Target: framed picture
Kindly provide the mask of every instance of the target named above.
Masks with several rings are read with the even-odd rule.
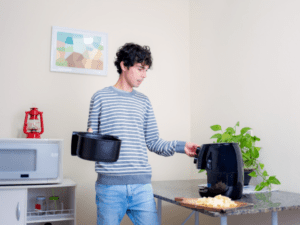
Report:
[[[101,75],[107,75],[108,47],[108,40],[107,33],[98,32],[90,31],[68,28],[53,26],[52,29],[51,61],[51,71],[57,72],[78,73],[82,74]]]

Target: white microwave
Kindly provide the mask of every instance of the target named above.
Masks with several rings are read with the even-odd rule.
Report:
[[[63,170],[62,166],[63,152],[63,140],[59,139],[36,139],[16,138],[11,139],[0,139],[0,185],[25,184],[38,184],[63,183]]]

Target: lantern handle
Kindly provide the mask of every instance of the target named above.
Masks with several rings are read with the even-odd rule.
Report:
[[[43,112],[38,111],[39,115],[40,113],[41,127],[41,132],[38,134],[43,134],[44,131],[43,118],[42,116]]]
[[[27,122],[29,111],[25,111],[26,116],[25,117],[24,123],[23,132],[28,135],[29,133],[27,131]]]

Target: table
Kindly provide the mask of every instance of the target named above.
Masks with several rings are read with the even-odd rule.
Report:
[[[193,211],[181,225],[185,224],[188,219],[194,214],[195,216],[195,225],[199,225],[199,212],[213,217],[220,217],[220,225],[227,225],[227,216],[232,215],[239,215],[248,214],[263,213],[272,212],[272,225],[278,225],[278,217],[277,212],[279,211],[295,209],[300,209],[300,194],[296,193],[281,191],[274,191],[270,192],[267,192],[243,195],[243,197],[237,201],[245,202],[254,204],[254,206],[250,208],[238,209],[225,213],[215,212],[209,211],[202,209],[195,209],[187,208],[193,210]],[[198,184],[206,184],[206,179],[196,179],[194,180],[184,180],[162,181],[152,181],[153,193],[155,198],[157,198],[157,207],[159,222],[161,225],[162,201],[166,201],[180,206],[180,203],[175,201],[175,197],[196,198],[200,198],[198,191],[199,189]]]

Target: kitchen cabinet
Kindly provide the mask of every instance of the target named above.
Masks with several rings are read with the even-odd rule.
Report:
[[[25,224],[26,200],[27,195],[26,194],[26,189],[14,189],[4,188],[6,189],[1,189],[0,194],[0,224],[6,225],[11,224],[17,225],[21,225]]]
[[[75,199],[76,189],[76,185],[71,179],[64,179],[63,183],[57,184],[24,185],[0,186],[0,225],[6,225],[10,224],[17,225],[43,225],[47,222],[49,222],[53,225],[76,225],[76,203]],[[35,212],[35,204],[37,196],[45,196],[47,205],[48,205],[50,196],[58,196],[60,202],[59,206],[64,206],[52,211],[47,210],[40,212]]]

